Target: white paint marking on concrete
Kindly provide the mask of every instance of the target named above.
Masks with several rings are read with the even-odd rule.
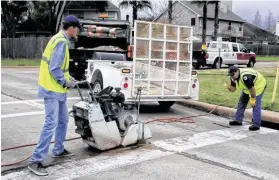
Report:
[[[232,140],[238,140],[251,136],[262,134],[266,134],[275,132],[279,132],[278,131],[262,127],[261,127],[260,131],[252,132],[248,130],[248,126],[243,126],[241,127],[228,129],[224,129],[206,132],[203,132],[195,134],[189,137],[190,136],[185,136],[164,140],[152,142],[152,144],[163,149],[174,152],[180,152],[187,151],[187,150],[215,144],[223,143]]]
[[[32,102],[37,103],[35,102],[39,103],[37,102],[42,102],[45,100],[41,99],[36,99],[38,100],[25,100],[13,101],[5,102],[1,102],[1,105],[7,105],[18,104],[22,104],[27,102],[30,103],[34,103]],[[67,100],[78,100],[81,98],[79,97],[71,97],[67,98]]]
[[[198,133],[191,136],[184,136],[170,139],[166,140],[156,141],[151,144],[169,151],[165,152],[160,150],[137,150],[121,153],[123,154],[115,154],[114,156],[102,155],[87,159],[79,160],[75,160],[51,167],[47,168],[50,173],[48,178],[55,179],[64,180],[68,180],[80,177],[87,175],[94,175],[94,174],[112,169],[134,164],[170,155],[174,154],[177,152],[185,151],[196,148],[200,147],[222,143],[232,140],[239,140],[248,137],[262,134],[266,134],[278,132],[278,131],[266,128],[261,128],[261,131],[251,132],[248,129],[248,125],[243,127],[227,129],[217,130],[206,132]],[[12,179],[18,180],[22,180],[29,179],[27,180],[39,179],[32,174],[27,171],[29,170],[22,170],[24,171],[11,173],[3,176],[1,179],[5,180]]]
[[[46,112],[44,111],[34,111],[32,112],[18,113],[9,114],[1,115],[1,119],[9,118],[20,117],[27,116],[38,115],[42,115]],[[73,109],[69,108],[68,107],[68,111],[70,111]]]
[[[51,172],[49,176],[53,179],[62,180],[68,180],[91,174],[95,174],[99,172],[106,171],[112,169],[121,167],[138,163],[162,157],[173,154],[175,153],[170,152],[164,152],[160,150],[136,150],[123,154],[117,154],[113,156],[99,156],[92,158],[87,159],[68,162],[60,165],[56,165],[48,168],[48,171]],[[37,179],[37,177],[33,175],[26,170],[19,172],[11,173],[1,177],[2,180],[10,180],[14,179],[19,180],[24,180],[26,179],[30,180]],[[39,179],[44,179],[43,177]]]
[[[44,109],[44,105],[33,101],[25,101],[22,103],[29,105],[40,109]]]

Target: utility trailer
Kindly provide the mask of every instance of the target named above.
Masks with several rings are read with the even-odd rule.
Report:
[[[153,102],[156,101],[163,107],[168,108],[173,105],[175,101],[180,101],[188,99],[198,100],[199,96],[199,82],[197,78],[197,72],[192,70],[192,37],[193,31],[192,27],[172,25],[141,21],[135,21],[133,44],[133,54],[132,61],[126,60],[119,58],[114,58],[119,60],[110,59],[101,53],[99,54],[98,58],[90,59],[88,61],[88,66],[86,72],[86,78],[88,82],[92,84],[93,90],[97,92],[108,86],[120,87],[125,96],[126,101],[134,101],[138,94],[138,88],[142,88],[141,95],[141,101]]]

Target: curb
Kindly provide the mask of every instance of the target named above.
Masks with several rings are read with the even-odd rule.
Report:
[[[198,109],[207,110],[205,111],[210,111],[216,107],[217,105],[210,104],[202,102],[192,100],[189,100],[180,102],[179,103],[186,106],[193,106]],[[262,110],[262,121],[264,121],[279,124],[279,113],[277,112]],[[236,110],[237,109],[222,106],[218,106],[213,112],[215,114],[220,115],[224,115],[232,117],[234,117]],[[245,118],[252,120],[252,109],[247,109],[244,114]]]
[[[258,62],[262,62],[260,63],[265,62],[275,62],[276,63],[278,61],[274,61],[270,60],[268,61],[262,60],[257,60],[256,64]]]
[[[17,69],[20,68],[18,69],[23,68],[41,68],[38,66],[1,66],[1,68],[13,68]]]

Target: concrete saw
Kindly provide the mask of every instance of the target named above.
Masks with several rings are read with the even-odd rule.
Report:
[[[76,128],[75,132],[81,135],[83,142],[99,150],[106,150],[120,146],[127,146],[136,144],[139,142],[152,138],[152,134],[149,127],[138,119],[139,115],[140,95],[139,96],[138,109],[136,105],[136,98],[135,102],[125,102],[125,97],[120,88],[114,88],[110,86],[107,87],[98,93],[93,91],[90,85],[87,81],[82,81],[77,84],[77,89],[82,100],[73,105],[72,109],[73,117],[75,122]],[[79,85],[83,84],[87,83],[89,89],[87,97],[84,97],[81,92]]]

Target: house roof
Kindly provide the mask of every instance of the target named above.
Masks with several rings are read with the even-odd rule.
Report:
[[[230,11],[229,11],[226,13],[223,12],[219,10],[218,17],[221,20],[233,21],[242,22],[246,22],[243,19],[234,13]],[[202,17],[203,15],[203,8],[198,6],[199,5],[192,3],[194,2],[188,1],[177,1],[179,2],[186,6],[196,13],[200,16]],[[215,5],[213,4],[208,4],[207,9],[207,17],[210,18],[214,18],[215,14]]]
[[[193,4],[191,1],[187,1],[183,0],[182,1],[178,0],[173,3],[180,3],[192,11],[200,17],[204,16],[203,15],[203,8],[198,6],[197,4]],[[223,12],[219,10],[218,17],[221,20],[232,21],[241,22],[245,22],[243,19],[234,13],[230,11],[226,12],[228,13],[223,13]],[[214,18],[215,14],[215,5],[213,4],[209,4],[207,10],[207,18]],[[156,18],[153,20],[155,21],[159,18],[166,12],[169,10],[167,9],[163,12]]]
[[[243,24],[243,36],[246,37],[252,37],[259,36],[257,37],[261,40],[266,40],[271,38],[272,39],[276,38],[277,36],[271,33],[256,26],[252,24],[246,22],[246,23]]]
[[[78,5],[69,3],[65,9],[66,10],[82,10],[86,11],[91,10],[96,10],[94,9],[93,9],[89,6],[82,5]],[[107,1],[107,7],[104,9],[107,11],[120,11],[120,9],[115,5],[109,1]]]

